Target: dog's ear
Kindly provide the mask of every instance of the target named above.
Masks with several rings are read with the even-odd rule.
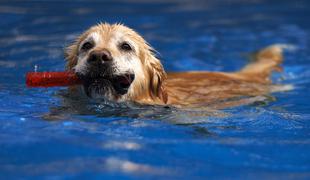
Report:
[[[77,63],[77,55],[78,51],[77,44],[75,43],[65,48],[64,52],[64,56],[67,62],[66,67],[67,70],[72,70],[72,69]]]
[[[165,103],[167,103],[168,99],[167,93],[163,84],[166,78],[166,74],[162,65],[159,59],[156,58],[154,54],[150,51],[147,55],[146,53],[145,61],[146,62],[144,62],[147,68],[147,73],[149,76],[149,80],[150,80],[149,84],[149,88],[151,97],[155,98],[156,97],[160,99]]]

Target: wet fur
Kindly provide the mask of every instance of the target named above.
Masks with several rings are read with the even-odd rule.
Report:
[[[153,50],[141,36],[131,29],[119,24],[99,24],[91,28],[80,36],[73,44],[66,49],[65,54],[67,61],[67,69],[72,71],[77,64],[78,46],[91,33],[96,32],[105,38],[112,36],[114,32],[122,33],[134,42],[138,49],[136,53],[143,67],[142,74],[135,74],[136,78],[131,85],[128,91],[125,95],[119,97],[115,96],[114,100],[119,102],[124,101],[131,101],[143,104],[169,105],[179,107],[192,107],[209,106],[218,109],[246,104],[252,102],[248,99],[242,97],[253,97],[265,95],[275,91],[282,91],[292,89],[287,86],[273,85],[269,77],[273,70],[279,71],[282,69],[278,66],[282,63],[282,47],[276,45],[268,47],[258,52],[255,56],[255,60],[239,71],[230,73],[222,72],[192,72],[166,73],[159,59],[156,58]],[[106,47],[112,51],[112,47]],[[71,87],[72,90],[77,87]]]

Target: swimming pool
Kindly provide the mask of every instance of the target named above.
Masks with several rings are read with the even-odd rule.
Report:
[[[27,177],[25,178],[68,178],[133,179],[137,178],[182,179],[229,179],[233,178],[248,179],[310,179],[310,116],[309,111],[310,63],[309,32],[310,2],[303,0],[263,1],[224,0],[210,1],[129,1],[99,2],[95,1],[59,2],[0,2],[0,98],[0,179]],[[224,117],[192,109],[181,110],[147,106],[121,107],[70,97],[64,88],[37,89],[25,88],[25,73],[29,71],[60,71],[64,69],[63,48],[73,41],[75,37],[90,26],[102,21],[124,23],[140,32],[160,54],[163,63],[167,71],[203,70],[222,71],[234,71],[247,63],[247,56],[253,51],[274,43],[283,43],[295,45],[297,50],[285,53],[284,72],[273,76],[274,81],[296,86],[293,91],[276,93],[269,97],[267,101],[258,102],[252,105],[223,110]],[[51,120],[47,114],[53,115]]]

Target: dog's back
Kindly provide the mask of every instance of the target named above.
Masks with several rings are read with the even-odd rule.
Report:
[[[173,73],[168,73],[168,77],[164,85],[168,95],[168,104],[179,106],[202,106],[202,105],[215,108],[222,108],[240,105],[244,104],[248,104],[255,100],[259,96],[265,95],[275,91],[282,91],[291,89],[291,86],[273,85],[271,83],[270,76],[273,71],[281,71],[281,65],[283,58],[282,51],[285,47],[282,45],[273,45],[262,50],[257,53],[254,58],[254,62],[250,63],[238,72],[231,73],[215,72],[195,72]]]

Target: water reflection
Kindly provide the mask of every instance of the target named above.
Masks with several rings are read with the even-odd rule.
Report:
[[[142,105],[134,103],[128,102],[121,103],[109,102],[104,100],[100,100],[90,99],[85,96],[81,94],[72,94],[65,90],[60,90],[56,97],[63,99],[60,105],[50,107],[50,112],[43,117],[47,120],[63,120],[67,119],[71,116],[78,115],[92,115],[98,117],[124,117],[136,119],[149,119],[165,121],[170,123],[177,124],[192,124],[205,123],[209,121],[209,116],[211,120],[212,119],[228,117],[229,113],[222,111],[211,109],[207,107],[195,108],[181,108],[183,109],[168,106],[164,106]]]
[[[104,146],[102,147],[106,149],[119,150],[140,150],[142,148],[141,145],[135,142],[125,141],[119,142],[121,141],[107,141],[109,142],[105,142],[102,146]]]
[[[17,172],[22,173],[28,176],[50,175],[61,171],[60,175],[66,174],[72,176],[81,174],[81,172],[100,173],[121,173],[130,174],[138,176],[161,175],[169,176],[173,175],[175,176],[174,172],[168,168],[158,167],[146,164],[134,162],[129,160],[116,157],[106,157],[72,158],[62,160],[46,162],[41,164],[22,164],[18,165],[12,164],[1,164],[0,166],[1,170],[7,173],[12,173]]]

